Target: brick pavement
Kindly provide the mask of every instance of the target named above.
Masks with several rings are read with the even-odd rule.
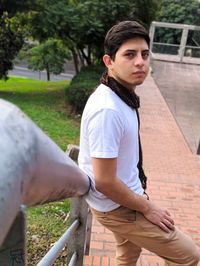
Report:
[[[144,160],[145,170],[148,177],[148,193],[151,199],[163,207],[168,208],[178,227],[192,237],[200,247],[200,206],[199,202],[200,198],[200,161],[197,155],[192,154],[164,99],[151,76],[149,76],[144,84],[139,87],[137,91],[141,98],[141,107],[140,111],[141,117],[141,135],[143,147]],[[90,255],[85,258],[84,266],[114,266],[114,240],[111,233],[102,227],[98,222],[94,220],[92,228]],[[138,262],[138,266],[160,266],[164,265],[163,260],[154,254],[144,250]]]

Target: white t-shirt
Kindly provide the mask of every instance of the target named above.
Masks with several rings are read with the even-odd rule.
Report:
[[[122,181],[133,191],[138,194],[142,195],[144,191],[142,187],[139,179],[137,166],[139,158],[138,127],[137,113],[125,103],[109,88],[102,83],[89,98],[87,102],[82,116],[80,140],[80,149],[78,161],[80,167],[91,179],[91,188],[85,198],[88,204],[95,209],[103,212],[110,211],[120,206],[95,189],[95,180],[92,167],[91,157],[98,158],[117,158],[117,177]]]

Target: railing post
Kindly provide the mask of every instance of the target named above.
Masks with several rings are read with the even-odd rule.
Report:
[[[150,51],[152,52],[153,47],[153,43],[155,31],[155,26],[154,22],[152,22],[150,28],[149,32],[150,40]]]
[[[75,265],[78,266],[82,266],[83,264],[83,260],[85,252],[86,244],[86,240],[85,242],[86,236],[86,229],[88,210],[88,206],[83,197],[78,197],[80,198],[72,198],[71,202],[70,215],[70,221],[72,222],[77,219],[79,220],[80,224],[78,228],[70,242],[67,248],[68,253],[67,260],[67,265],[68,265],[71,258],[75,251],[77,254],[77,260]]]
[[[26,228],[25,223],[26,225],[25,218],[26,220],[25,214],[25,210],[23,206],[22,206],[19,211],[7,235],[0,249],[0,265],[5,266],[25,266],[26,264],[26,258],[25,239],[25,232]]]
[[[90,245],[91,232],[92,222],[92,214],[88,207],[87,209],[87,213],[85,213],[86,219],[85,237],[85,238],[83,241],[84,250],[83,251],[85,255],[89,255]],[[69,144],[67,148],[67,153],[70,158],[76,162],[77,162],[78,158],[79,151],[79,147],[75,145],[71,144]],[[75,207],[75,212],[79,210],[76,210],[77,206],[77,201],[76,203],[74,199],[72,205],[71,203],[71,208]],[[71,212],[74,212],[74,208],[73,211]],[[86,202],[84,205],[86,204],[87,206]],[[71,247],[70,245],[70,247],[69,250]],[[71,257],[70,255],[69,258]]]
[[[183,60],[184,55],[185,51],[185,47],[187,42],[188,34],[188,28],[184,28],[182,34],[180,46],[179,51],[180,62],[184,61]]]
[[[92,226],[92,214],[90,209],[88,208],[87,222],[86,227],[86,233],[85,248],[85,255],[89,255],[90,247],[91,236]]]

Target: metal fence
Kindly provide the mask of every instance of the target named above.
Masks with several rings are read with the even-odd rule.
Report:
[[[68,265],[82,266],[84,252],[88,247],[88,243],[85,239],[87,228],[88,207],[82,197],[89,189],[89,179],[68,156],[23,113],[17,107],[10,103],[3,100],[0,100],[0,182],[0,265],[5,266],[22,266],[27,265],[26,246],[25,240],[26,232],[26,208],[50,202],[73,197],[71,209],[71,225],[68,230],[55,244],[41,261],[36,265],[43,266],[49,266],[53,264],[63,247],[68,243]]]
[[[200,63],[200,26],[181,24],[169,23],[161,22],[157,22],[153,21],[151,25],[150,30],[150,51],[151,49],[153,59],[159,59],[164,60],[167,58],[168,62],[171,58],[171,61],[190,63]],[[169,33],[175,38],[171,39],[177,39],[176,43],[172,43],[170,39],[166,40],[166,36],[170,36]],[[161,30],[165,37],[163,41],[158,38],[161,34]],[[195,31],[196,36],[197,37],[193,36]],[[192,46],[189,42],[189,39],[192,43]]]

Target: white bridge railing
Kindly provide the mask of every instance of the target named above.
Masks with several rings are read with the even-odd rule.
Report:
[[[193,39],[194,44],[196,45],[188,45],[188,40],[189,32],[200,32],[200,26],[183,24],[172,23],[164,22],[153,21],[151,24],[149,33],[150,37],[150,49],[152,52],[152,58],[154,59],[179,62],[190,63],[200,64],[200,44],[198,39],[198,41]],[[180,31],[181,34],[180,43],[177,44],[165,42],[155,42],[155,37],[156,39],[157,35],[156,29],[160,29],[162,28],[165,32],[170,29],[174,30],[174,34],[174,35],[178,34],[175,31],[176,30]]]
[[[85,239],[87,228],[88,207],[82,197],[89,189],[89,179],[67,155],[24,114],[17,107],[10,103],[0,99],[0,265],[5,266],[22,266],[27,265],[25,236],[26,222],[25,211],[26,207],[34,206],[67,198],[76,197],[72,200],[71,213],[71,225],[68,230],[56,243],[41,261],[36,265],[41,266],[51,266],[67,242],[68,258],[68,265],[73,266],[79,266],[83,265],[83,256],[85,251],[88,247]]]

